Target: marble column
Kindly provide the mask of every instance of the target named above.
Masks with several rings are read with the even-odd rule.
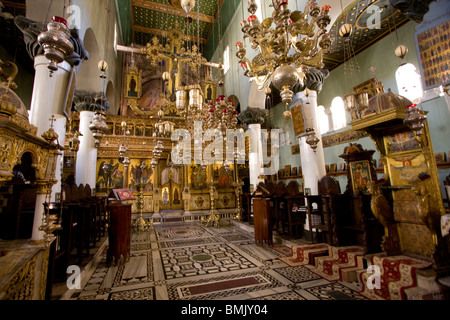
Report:
[[[55,132],[58,134],[58,144],[64,147],[66,130],[66,118],[64,114],[64,105],[69,83],[71,68],[70,64],[64,61],[58,65],[58,70],[53,73],[52,77],[49,76],[49,70],[47,67],[49,60],[42,55],[37,55],[34,60],[35,74],[31,103],[29,120],[31,124],[37,127],[37,136],[39,137],[50,128],[50,123],[49,119],[53,114],[56,119],[53,124]],[[57,182],[52,188],[50,201],[55,201],[55,194],[61,192],[61,161],[57,161],[55,176]]]
[[[92,190],[96,187],[96,175],[97,153],[97,149],[95,146],[95,140],[89,126],[94,115],[93,111],[82,110],[80,113],[80,118],[79,131],[81,134],[79,138],[80,142],[79,149],[77,154],[76,163],[75,179],[77,186],[81,184],[90,186]]]
[[[253,124],[249,124],[248,129],[246,133],[249,137],[249,166],[250,184],[253,185],[255,191],[257,186],[260,182],[264,182],[264,179],[260,179],[259,177],[262,173],[263,175],[262,160],[261,131],[261,124],[257,123]]]
[[[303,103],[303,111],[305,119],[305,128],[313,128],[315,131],[316,137],[319,138],[319,142],[315,151],[306,142],[306,136],[302,134],[299,138],[300,153],[301,159],[303,179],[303,187],[311,189],[311,195],[318,195],[318,181],[326,175],[324,155],[322,140],[321,138],[319,122],[316,115],[317,103],[317,91],[310,90],[307,97],[304,92],[299,93]]]
[[[45,214],[44,203],[48,201],[47,196],[48,198],[51,188],[51,184],[47,181],[39,182],[41,181],[36,181],[36,187],[37,185],[36,194],[35,208],[33,226],[31,240],[36,241],[44,240],[43,239],[45,232],[38,229],[43,225],[43,218]]]

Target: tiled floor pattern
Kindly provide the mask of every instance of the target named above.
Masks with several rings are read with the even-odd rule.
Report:
[[[151,231],[144,233],[132,233],[130,259],[126,264],[106,266],[106,254],[98,255],[94,268],[86,277],[82,288],[71,295],[70,300],[213,300],[217,299],[234,300],[356,300],[365,299],[357,293],[357,289],[353,284],[342,282],[330,282],[310,271],[310,266],[302,266],[290,267],[277,258],[291,254],[288,246],[261,247],[254,243],[254,235],[243,230],[234,223],[220,228],[204,227],[197,222],[186,222],[155,225]]]

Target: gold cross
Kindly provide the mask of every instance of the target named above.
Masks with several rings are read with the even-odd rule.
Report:
[[[55,116],[53,114],[49,120],[50,122],[50,128],[53,128],[53,124],[56,120]]]

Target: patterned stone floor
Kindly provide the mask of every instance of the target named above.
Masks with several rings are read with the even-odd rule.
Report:
[[[144,233],[132,233],[130,260],[122,265],[106,265],[106,250],[97,256],[90,271],[85,273],[81,290],[75,290],[64,298],[70,300],[364,300],[357,292],[357,288],[350,283],[340,282],[329,282],[309,270],[310,266],[301,266],[291,267],[277,258],[290,254],[290,248],[284,245],[266,246],[259,246],[254,243],[254,234],[243,229],[235,222],[219,228],[201,226],[199,222],[181,222],[155,225],[153,229]]]

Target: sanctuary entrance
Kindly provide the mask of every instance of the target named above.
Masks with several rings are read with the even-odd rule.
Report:
[[[183,209],[182,192],[182,185],[183,169],[181,168],[166,166],[161,166],[161,207],[159,207],[163,210],[178,210]]]

